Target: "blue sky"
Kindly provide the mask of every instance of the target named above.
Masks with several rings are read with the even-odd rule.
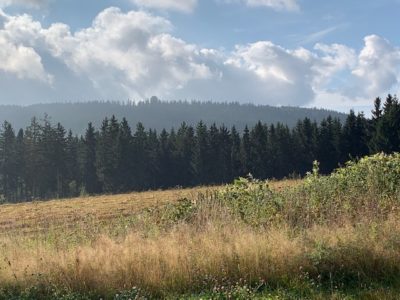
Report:
[[[314,106],[346,111],[351,108],[368,112],[374,97],[399,92],[400,68],[399,34],[400,22],[397,13],[400,9],[400,0],[363,1],[259,0],[91,0],[84,1],[65,0],[0,0],[0,59],[3,63],[0,67],[0,104],[28,104],[41,102],[108,100],[139,100],[155,95],[164,100],[185,99],[250,102],[260,104]]]

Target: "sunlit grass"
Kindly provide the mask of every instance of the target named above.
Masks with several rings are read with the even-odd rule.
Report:
[[[400,209],[399,203],[400,157],[375,156],[341,170],[329,177],[321,177],[316,169],[303,181],[264,182],[242,179],[229,186],[138,193],[0,206],[0,299],[25,293],[31,298],[58,299],[67,294],[70,299],[90,298],[141,299],[153,298],[188,299],[210,298],[215,299],[395,299],[400,291]]]

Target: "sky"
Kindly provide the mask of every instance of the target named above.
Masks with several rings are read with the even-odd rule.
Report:
[[[398,93],[400,89],[400,17],[400,0],[343,0],[327,1],[305,0],[116,0],[0,0],[0,104],[12,104],[25,105],[37,103],[103,100],[138,101],[155,96],[163,100],[234,101],[244,103],[327,108],[342,111],[352,109],[369,113],[375,97]]]

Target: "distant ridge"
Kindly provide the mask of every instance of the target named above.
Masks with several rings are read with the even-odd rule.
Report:
[[[125,117],[132,126],[139,122],[143,123],[146,128],[151,128],[156,130],[178,128],[183,121],[190,125],[194,125],[201,120],[208,124],[216,123],[218,126],[223,124],[228,127],[235,125],[238,130],[243,130],[246,125],[252,126],[259,121],[271,124],[280,122],[292,128],[299,119],[309,118],[318,122],[330,115],[335,118],[344,120],[346,114],[324,109],[291,107],[276,107],[265,105],[230,103],[200,102],[194,101],[190,102],[184,101],[163,102],[154,97],[150,100],[137,103],[105,102],[54,103],[50,104],[36,104],[27,106],[5,105],[0,105],[0,122],[9,121],[15,129],[24,128],[29,124],[32,117],[43,118],[46,113],[53,123],[60,122],[66,129],[70,129],[77,134],[83,134],[89,122],[93,122],[94,126],[98,128],[104,118],[114,115],[119,119]]]

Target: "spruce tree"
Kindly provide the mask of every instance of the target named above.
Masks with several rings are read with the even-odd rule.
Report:
[[[96,194],[101,192],[101,189],[97,173],[97,152],[96,150],[98,146],[97,143],[97,135],[93,126],[92,123],[89,123],[87,128],[83,142],[83,149],[82,153],[83,158],[82,163],[82,178],[83,192],[86,192],[90,194]]]
[[[210,153],[209,148],[210,150],[209,143],[209,133],[207,127],[201,120],[197,125],[196,130],[196,141],[194,155],[194,166],[196,174],[197,179],[196,184],[206,184],[210,183],[210,178],[209,174],[210,172],[209,167],[211,158],[209,154]]]
[[[0,198],[2,194],[6,201],[10,202],[14,202],[16,199],[17,179],[16,167],[16,143],[15,134],[11,124],[5,121],[2,126],[0,133]]]

